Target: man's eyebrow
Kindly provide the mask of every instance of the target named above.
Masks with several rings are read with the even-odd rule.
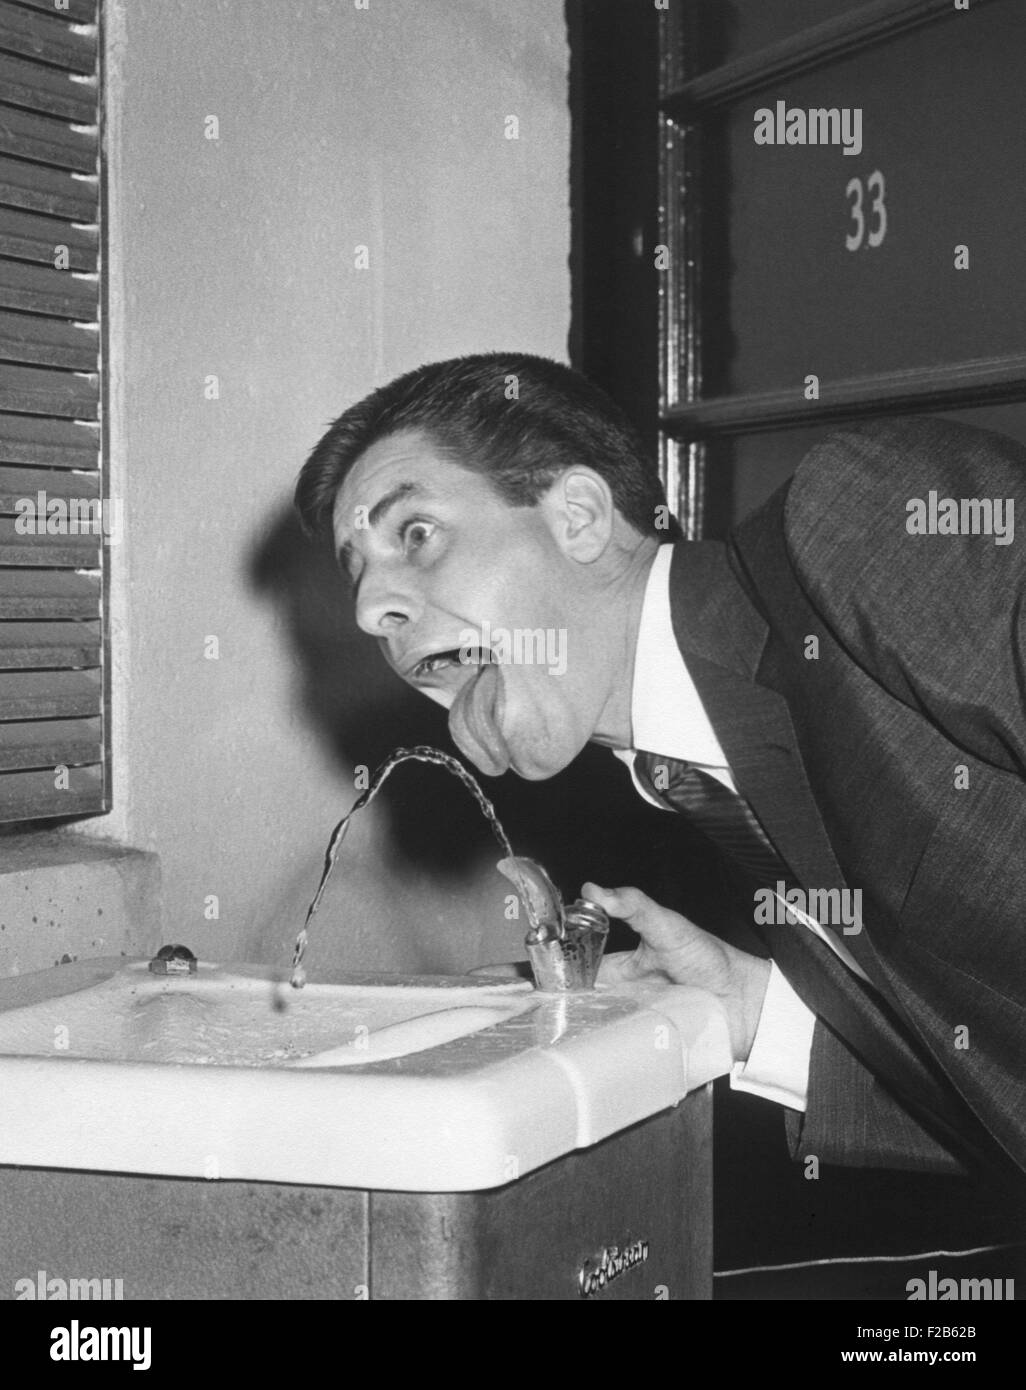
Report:
[[[376,526],[391,507],[404,498],[422,492],[420,485],[411,481],[405,481],[397,484],[381,497],[369,510],[366,523],[361,529]],[[338,558],[343,567],[348,571],[352,553],[352,545],[345,541],[338,549]]]

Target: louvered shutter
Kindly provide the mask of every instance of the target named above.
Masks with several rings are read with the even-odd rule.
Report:
[[[0,822],[85,814],[107,809],[103,602],[106,561],[99,526],[117,513],[97,514],[96,502],[104,493],[100,443],[100,194],[97,0],[0,0]]]

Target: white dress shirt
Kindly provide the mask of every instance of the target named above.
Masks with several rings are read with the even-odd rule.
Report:
[[[612,751],[627,764],[640,796],[666,810],[641,784],[633,765],[638,749],[689,762],[714,777],[734,792],[738,791],[726,758],[677,645],[671,618],[669,576],[673,545],[660,546],[648,577],[639,626],[632,686],[632,749]],[[810,1057],[815,1018],[773,962],[753,1045],[746,1062],[735,1063],[729,1080],[732,1088],[758,1094],[796,1110],[805,1111]],[[825,940],[860,976],[862,972],[846,950],[815,920],[786,903],[786,908]]]

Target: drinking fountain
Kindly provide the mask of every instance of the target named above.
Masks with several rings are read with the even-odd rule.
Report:
[[[516,885],[530,922],[525,947],[535,980],[478,974],[459,976],[348,975],[308,979],[303,957],[309,929],[350,816],[333,833],[322,877],[289,969],[199,960],[187,946],[169,943],[152,961],[100,957],[0,981],[0,1297],[62,1277],[107,1279],[129,1299],[706,1299],[711,1297],[711,1081],[732,1066],[727,1018],[714,995],[658,979],[603,982],[600,964],[609,922],[594,903],[566,905],[541,865],[513,854],[500,828],[501,870]]]

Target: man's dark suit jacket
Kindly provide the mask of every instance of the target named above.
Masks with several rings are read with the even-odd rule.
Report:
[[[789,926],[807,957],[794,987],[815,1010],[817,977],[850,996],[833,1025],[816,1022],[806,1114],[788,1113],[792,1153],[831,1162],[960,1171],[967,1155],[995,1150],[1026,1169],[1026,539],[996,545],[994,535],[911,535],[907,527],[910,498],[1012,498],[1026,527],[1026,449],[1001,436],[926,417],[846,428],[812,451],[789,482],[734,532],[728,543],[680,542],[671,566],[671,604],[676,638],[740,788],[797,880],[804,888],[861,888],[864,930],[841,938],[878,991],[885,1022],[878,1027],[860,982],[803,925]],[[905,1090],[880,1082],[881,1066],[865,1065],[878,1042],[895,1053]]]

